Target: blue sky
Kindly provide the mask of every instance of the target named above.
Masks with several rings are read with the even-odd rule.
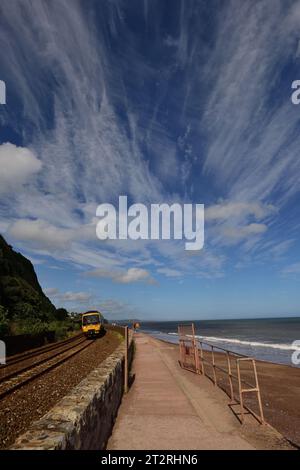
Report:
[[[105,0],[17,1],[2,0],[0,7],[0,79],[6,82],[8,104],[0,106],[0,231],[11,244],[32,260],[43,288],[56,305],[80,311],[96,307],[113,319],[133,316],[148,319],[261,317],[300,315],[299,187],[300,167],[300,107],[291,103],[291,83],[300,78],[300,2],[285,0],[188,0]],[[119,195],[127,195],[130,202],[155,203],[204,203],[206,209],[204,250],[192,254],[184,251],[182,243],[172,241],[99,241],[95,236],[96,208],[101,202],[117,203]]]

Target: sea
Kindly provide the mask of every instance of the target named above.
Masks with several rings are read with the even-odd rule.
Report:
[[[140,331],[147,333],[156,338],[172,343],[178,343],[178,324],[188,324],[193,322],[195,327],[196,336],[204,341],[224,349],[253,357],[260,360],[293,366],[300,367],[300,318],[270,318],[266,319],[212,320],[170,321],[142,321],[140,325]],[[292,344],[298,340],[298,345]]]

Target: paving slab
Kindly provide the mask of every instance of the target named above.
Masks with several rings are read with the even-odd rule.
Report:
[[[245,449],[249,450],[254,448],[243,436],[234,422],[230,411],[219,402],[215,395],[208,393],[207,387],[201,388],[201,380],[195,383],[189,380],[188,372],[182,370],[176,360],[169,353],[169,349],[166,344],[142,333],[135,335],[136,351],[133,367],[133,372],[135,379],[127,395],[124,396],[113,431],[107,446],[107,450],[182,450],[187,449],[196,450],[227,449],[240,450]]]

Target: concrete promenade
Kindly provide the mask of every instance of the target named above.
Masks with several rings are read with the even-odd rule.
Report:
[[[196,450],[215,449],[253,449],[265,446],[257,446],[242,434],[241,427],[236,418],[229,409],[227,397],[206,378],[181,369],[177,360],[177,348],[142,334],[137,334],[135,338],[136,344],[136,353],[133,365],[133,372],[135,379],[128,393],[123,399],[113,431],[112,435],[108,443],[107,449],[114,450],[136,450],[140,449],[149,450],[173,450],[192,449]]]

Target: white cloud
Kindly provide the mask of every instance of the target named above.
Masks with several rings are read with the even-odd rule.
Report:
[[[21,196],[15,192],[9,203],[9,214],[5,212],[0,227],[7,228],[7,220],[14,221],[7,233],[36,252],[43,250],[55,258],[70,261],[80,267],[101,268],[103,276],[118,282],[151,282],[150,266],[173,266],[160,269],[160,273],[175,278],[176,271],[206,276],[221,275],[226,256],[219,250],[224,248],[224,238],[234,242],[262,239],[270,219],[275,213],[269,201],[280,208],[299,189],[299,132],[293,134],[299,119],[299,110],[290,106],[289,96],[283,104],[269,98],[277,96],[272,87],[288,55],[296,53],[293,41],[298,22],[295,10],[283,9],[279,0],[259,2],[257,8],[249,2],[226,2],[219,12],[211,45],[203,44],[203,35],[192,29],[190,19],[197,19],[198,9],[193,2],[186,2],[178,13],[178,35],[158,38],[152,48],[170,45],[168,63],[157,68],[140,55],[138,39],[124,21],[125,14],[115,1],[106,12],[110,22],[99,16],[97,25],[87,21],[79,2],[60,1],[56,9],[46,2],[12,2],[3,0],[2,19],[7,28],[0,29],[0,41],[6,51],[1,63],[19,94],[29,126],[17,130],[19,120],[10,122],[33,150],[8,145],[12,153],[27,152],[27,167],[7,164],[13,184],[23,188]],[[187,201],[193,196],[192,188],[210,180],[217,193],[215,201],[221,193],[225,200],[207,208],[206,219],[215,229],[206,228],[206,250],[194,256],[189,256],[175,243],[94,243],[93,206],[103,202],[112,202],[118,194],[127,193],[133,200],[155,202],[178,199],[173,188]],[[112,28],[115,35],[121,23],[122,33],[129,38],[125,52],[116,56],[109,47],[108,29]],[[135,70],[136,95],[146,97],[143,106],[135,102],[123,77],[128,70]],[[205,143],[197,161],[190,145],[193,133]],[[40,100],[49,91],[49,109],[53,109],[51,127]],[[142,93],[149,82],[158,84],[152,102]],[[171,100],[169,92],[172,86],[173,71],[179,89]],[[179,137],[172,134],[172,116],[176,117],[176,128],[183,124]],[[8,175],[3,185],[1,164],[0,190],[12,188]],[[181,85],[178,80],[178,67],[184,67],[185,72]],[[56,84],[46,89],[44,79],[45,74]],[[145,1],[145,18],[147,22],[153,21]],[[188,179],[191,173],[195,179],[192,185]],[[135,267],[127,269],[133,258]],[[255,225],[253,219],[265,223]],[[275,103],[270,113],[270,102]]]
[[[183,273],[178,270],[166,267],[165,268],[161,268],[157,269],[157,272],[166,276],[167,277],[174,278],[181,277]]]
[[[59,294],[59,290],[56,288],[47,288],[45,289],[44,290],[44,291],[47,296],[51,296],[54,297]]]
[[[204,124],[208,137],[207,152],[205,157],[204,170],[205,174],[214,175],[214,179],[230,197],[236,200],[267,200],[280,187],[281,196],[277,197],[282,205],[290,196],[298,192],[299,187],[297,182],[300,169],[300,163],[297,157],[299,146],[298,120],[299,114],[297,107],[291,106],[289,92],[281,81],[287,63],[293,60],[296,42],[299,38],[299,28],[292,3],[282,8],[281,0],[263,0],[259,2],[228,2],[224,8],[219,10],[220,16],[214,44],[203,72],[212,85],[206,104],[206,110],[201,125],[202,133]],[[272,99],[280,94],[286,92],[282,100]]]
[[[228,238],[233,239],[237,241],[240,241],[246,238],[250,237],[254,235],[258,235],[262,234],[267,231],[267,227],[265,224],[251,223],[251,224],[241,227],[225,227],[223,230],[224,235]]]
[[[278,210],[271,204],[265,204],[258,202],[239,202],[227,200],[207,208],[205,212],[206,230],[206,235],[213,246],[229,246],[243,242],[242,249],[244,251],[254,250],[259,248],[259,244],[263,239],[262,235],[268,230],[268,225],[274,220],[274,216],[278,214]]]
[[[300,262],[296,262],[298,263],[294,263],[290,265],[289,265],[282,269],[281,273],[283,276],[296,275],[300,274]]]
[[[35,153],[27,148],[19,147],[8,142],[0,145],[0,192],[16,192],[19,188],[30,180],[30,178],[41,170],[42,164],[40,160],[36,157]]]
[[[149,271],[139,268],[130,268],[124,273],[117,277],[118,282],[127,284],[128,283],[132,283],[140,281],[143,281],[149,283],[153,283],[153,279],[150,275]]]
[[[298,59],[300,58],[300,39],[298,42],[297,48],[295,54],[295,58]]]
[[[167,46],[172,47],[178,47],[179,45],[179,43],[178,39],[175,38],[169,35],[168,34],[164,40],[164,44]]]
[[[114,299],[106,299],[100,301],[98,305],[98,309],[105,315],[112,319],[116,318],[117,319],[124,319],[135,318],[137,315],[136,309],[131,305],[127,303]]]
[[[67,229],[62,229],[52,225],[44,220],[39,220],[21,219],[14,222],[9,228],[8,232],[14,239],[23,241],[34,247],[35,249],[58,250],[63,250],[69,248],[74,232]]]
[[[253,215],[257,219],[261,219],[277,211],[272,205],[266,205],[256,202],[246,203],[248,202],[235,202],[227,201],[225,202],[208,207],[205,211],[205,220],[209,221],[212,220],[224,220],[228,219],[241,218]]]
[[[114,270],[110,271],[101,269],[94,270],[86,273],[86,277],[96,277],[109,278],[115,282],[125,284],[129,284],[139,282],[143,282],[147,284],[154,284],[155,280],[151,277],[150,272],[144,269],[140,268],[133,267],[126,270],[118,271],[119,270],[114,271]]]
[[[47,288],[43,291],[45,291],[46,295],[63,303],[67,303],[71,302],[76,303],[89,303],[92,298],[92,294],[89,292],[81,292],[83,291],[75,292],[71,291],[61,292],[56,288]]]
[[[92,297],[91,293],[85,292],[76,292],[68,291],[64,293],[62,293],[59,297],[59,299],[63,302],[72,302],[85,303],[90,301]]]
[[[25,242],[37,250],[48,250],[51,255],[51,251],[56,250],[61,251],[67,248],[71,249],[71,244],[76,241],[87,242],[92,241],[96,241],[95,227],[96,223],[94,219],[89,224],[80,224],[74,227],[74,223],[69,226],[60,226],[51,223],[46,220],[40,219],[33,220],[31,219],[17,219],[8,226],[7,233],[16,240],[23,242]],[[47,217],[47,210],[43,216]]]
[[[68,309],[72,309],[75,311],[82,311],[84,304],[86,309],[94,308],[104,314],[114,318],[128,318],[137,315],[134,306],[122,301],[113,298],[105,299],[98,299],[89,292],[85,292],[81,291],[77,292],[71,291],[62,292],[57,288],[46,288],[44,291],[46,295],[50,297],[58,306],[66,304]]]

